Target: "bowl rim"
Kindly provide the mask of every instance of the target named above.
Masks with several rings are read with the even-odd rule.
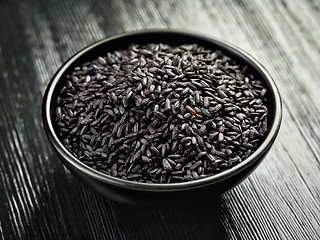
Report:
[[[74,167],[95,179],[114,186],[130,189],[148,191],[171,191],[184,190],[206,186],[225,180],[241,172],[256,162],[269,150],[277,135],[281,124],[282,114],[282,103],[279,91],[274,81],[262,65],[258,61],[245,51],[223,40],[204,34],[191,31],[172,29],[150,29],[144,30],[126,32],[102,39],[84,48],[75,54],[64,63],[57,71],[48,84],[43,98],[42,109],[42,115],[43,123],[47,136],[54,147],[61,157]],[[105,174],[91,168],[72,155],[62,143],[59,139],[55,132],[50,114],[51,101],[54,90],[62,75],[70,66],[74,62],[82,55],[90,51],[96,47],[104,44],[112,40],[119,40],[124,37],[128,37],[136,35],[147,35],[149,34],[162,34],[181,35],[198,39],[223,48],[243,58],[245,63],[259,72],[268,86],[273,97],[274,111],[274,116],[273,123],[266,137],[259,147],[248,158],[229,169],[212,176],[190,181],[178,183],[144,183],[127,180]]]

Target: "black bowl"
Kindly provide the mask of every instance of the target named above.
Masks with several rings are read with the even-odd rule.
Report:
[[[282,115],[282,109],[280,96],[277,88],[273,80],[262,66],[248,54],[241,50],[225,42],[206,36],[188,32],[164,30],[148,30],[121,34],[105,39],[87,47],[72,57],[59,69],[50,82],[43,98],[43,121],[45,130],[50,141],[63,163],[73,174],[81,179],[94,189],[111,199],[122,202],[143,205],[158,205],[199,203],[210,199],[216,197],[234,187],[244,180],[263,160],[274,142],[280,127]],[[53,124],[50,113],[54,106],[58,94],[63,85],[67,75],[71,73],[75,67],[80,65],[85,62],[90,61],[105,53],[126,48],[133,43],[144,44],[151,43],[167,43],[173,45],[188,43],[196,43],[210,49],[218,49],[233,59],[240,65],[247,66],[247,71],[263,81],[268,90],[267,93],[267,106],[269,110],[268,121],[268,130],[264,140],[255,152],[242,162],[230,169],[213,176],[197,180],[182,183],[162,184],[139,183],[109,176],[99,172],[89,167],[73,156],[64,146],[57,136]]]

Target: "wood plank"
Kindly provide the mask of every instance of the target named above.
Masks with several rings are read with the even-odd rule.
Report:
[[[172,0],[164,1],[85,1],[81,0],[19,1],[0,1],[0,184],[0,200],[3,204],[0,210],[0,239],[82,239],[211,239],[215,237],[219,239],[320,239],[320,126],[320,70],[318,66],[320,61],[320,2],[307,0],[229,1],[176,1]],[[41,99],[47,84],[55,72],[65,60],[85,46],[103,38],[117,33],[146,28],[175,28],[195,31],[224,39],[240,47],[255,57],[264,65],[276,82],[282,95],[284,110],[283,123],[277,140],[263,163],[245,182],[216,201],[204,206],[170,209],[154,209],[128,206],[113,202],[101,196],[84,185],[65,170],[47,141],[41,122]]]

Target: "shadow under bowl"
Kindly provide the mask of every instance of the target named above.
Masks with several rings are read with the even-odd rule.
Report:
[[[249,176],[264,159],[274,142],[279,130],[282,116],[282,107],[279,92],[273,80],[263,67],[253,58],[248,54],[240,49],[225,42],[211,37],[194,33],[184,31],[162,30],[144,30],[146,31],[131,32],[104,39],[87,47],[76,54],[67,61],[63,65],[56,73],[50,82],[46,90],[43,100],[42,112],[44,128],[49,139],[59,157],[65,166],[76,176],[100,193],[115,201],[137,205],[165,206],[179,204],[196,204],[208,201],[231,189],[236,186]],[[66,76],[72,72],[74,68],[88,61],[91,61],[102,55],[117,50],[125,49],[133,43],[141,44],[154,43],[166,43],[172,45],[177,45],[187,43],[195,43],[213,50],[220,50],[225,54],[237,62],[241,66],[248,66],[247,72],[264,82],[264,84],[267,89],[267,100],[266,105],[268,108],[268,130],[263,140],[258,148],[247,159],[228,170],[206,178],[182,183],[161,184],[139,183],[106,175],[91,168],[83,163],[72,155],[64,146],[57,136],[51,116],[51,109],[55,109],[55,103],[58,95],[66,80]]]

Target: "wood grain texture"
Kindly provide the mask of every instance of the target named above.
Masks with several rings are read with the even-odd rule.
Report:
[[[63,0],[37,1],[33,0],[0,0],[0,195],[0,239],[320,239],[320,70],[320,0],[267,0],[200,1],[112,0],[107,1]],[[233,43],[251,54],[264,65],[276,82],[283,98],[284,114],[280,133],[270,153],[260,167],[242,184],[213,203],[197,207],[177,209],[152,209],[123,205],[104,198],[81,183],[65,170],[51,148],[43,131],[41,120],[41,99],[47,84],[60,65],[72,55],[87,45],[105,37],[122,32],[148,28],[179,28],[208,34]]]

